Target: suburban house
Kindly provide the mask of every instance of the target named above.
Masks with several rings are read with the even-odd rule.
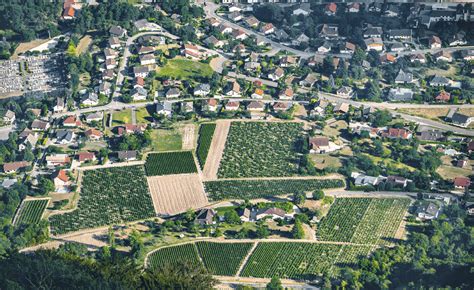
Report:
[[[174,87],[168,89],[165,95],[167,99],[173,98],[177,98],[179,97],[181,93],[179,89]]]
[[[279,67],[274,70],[268,75],[268,78],[274,81],[277,81],[283,77],[285,72],[284,71],[282,68]]]
[[[150,72],[150,70],[148,66],[137,66],[133,68],[134,77],[137,77],[146,78]]]
[[[227,96],[234,97],[240,97],[241,93],[241,89],[240,85],[237,81],[233,81],[228,83],[225,93]]]
[[[217,212],[213,209],[201,209],[198,213],[196,217],[194,222],[195,224],[204,225],[211,225],[215,223],[214,218],[216,216]]]
[[[417,217],[422,220],[432,220],[438,218],[438,217],[440,213],[440,207],[434,203],[432,202],[423,202],[417,206],[416,213]]]
[[[462,127],[467,127],[471,124],[470,123],[474,121],[474,116],[468,116],[457,112],[455,113],[454,113],[451,119],[452,123],[455,125]]]
[[[262,26],[260,30],[263,34],[267,35],[275,32],[275,28],[272,23],[266,23],[266,24]]]
[[[405,188],[409,182],[411,182],[412,181],[403,177],[392,175],[387,177],[387,182],[392,184],[395,186]]]
[[[410,72],[406,72],[401,69],[395,79],[395,83],[398,84],[406,84],[413,83],[414,79],[413,78],[413,74]]]
[[[286,213],[283,209],[272,207],[273,208],[262,209],[258,211],[257,211],[255,220],[260,220],[265,218],[269,218],[274,220],[277,219],[285,219],[286,217]]]
[[[437,87],[445,87],[450,86],[451,82],[451,80],[443,76],[437,75],[436,75],[429,81],[430,86]]]
[[[394,40],[410,42],[412,41],[412,36],[413,34],[411,29],[390,29],[388,33],[388,37],[390,40]]]
[[[329,41],[325,41],[322,45],[317,48],[317,50],[318,52],[323,54],[327,53],[331,51],[332,45]]]
[[[323,24],[319,33],[319,35],[320,37],[328,40],[330,39],[334,39],[339,37],[338,28],[338,26],[326,24]]]
[[[300,85],[303,86],[308,87],[312,87],[317,80],[317,77],[315,73],[309,73],[304,79],[299,82]]]
[[[352,54],[354,53],[356,49],[356,45],[352,43],[348,42],[345,42],[340,48],[340,53],[345,54]]]
[[[198,86],[194,88],[193,94],[196,96],[200,96],[203,97],[208,95],[209,94],[211,89],[209,84],[199,84]]]
[[[218,40],[215,36],[211,35],[211,36],[205,39],[204,42],[206,44],[210,46],[212,45],[213,47],[218,48],[222,47],[224,44],[224,42],[220,40]]]
[[[456,177],[454,180],[454,185],[455,189],[462,190],[468,189],[471,184],[471,182],[469,178],[465,177]]]
[[[132,96],[133,101],[142,101],[147,99],[147,94],[148,96],[147,90],[142,87],[137,87],[133,89],[132,89],[130,93],[131,98]]]
[[[88,123],[101,121],[103,118],[103,113],[101,112],[94,112],[96,113],[92,113],[86,116],[86,122]]]
[[[3,122],[7,124],[13,124],[16,118],[16,116],[14,112],[10,110],[7,110],[3,116]]]
[[[114,59],[106,59],[105,64],[105,69],[110,70],[115,69],[117,66],[117,61]]]
[[[253,209],[251,210],[247,208],[244,208],[240,215],[240,220],[243,222],[250,222],[254,220],[253,214],[255,213]]]
[[[443,91],[441,91],[435,98],[436,101],[441,102],[448,102],[450,100],[450,96],[451,96],[449,92]]]
[[[262,99],[264,94],[264,90],[260,88],[256,88],[252,94],[251,97],[254,99]]]
[[[442,44],[441,39],[437,36],[432,36],[429,40],[429,45],[431,49],[437,49],[441,48]]]
[[[411,101],[413,97],[413,92],[411,89],[407,88],[392,88],[389,90],[388,97],[387,95],[388,100],[398,102],[402,102]]]
[[[46,156],[46,160],[47,164],[48,167],[63,166],[70,163],[71,161],[71,160],[67,154],[51,154],[53,155]]]
[[[98,89],[98,93],[104,95],[110,95],[112,91],[112,89],[111,91],[112,86],[110,82],[105,81],[100,84]]]
[[[386,178],[382,176],[375,177],[366,175],[358,172],[353,172],[352,171],[351,176],[354,180],[354,185],[357,186],[375,186],[382,182],[386,180]]]
[[[114,36],[121,37],[119,38],[126,36],[127,32],[127,31],[120,26],[113,26],[109,29],[109,33]]]
[[[57,144],[66,145],[70,144],[74,141],[76,136],[74,132],[70,130],[64,130],[60,129],[56,131],[56,138],[55,143]]]
[[[49,122],[44,121],[36,119],[36,120],[33,121],[31,125],[31,129],[34,131],[44,131],[48,130],[50,126]]]
[[[168,101],[166,101],[162,103],[160,102],[158,102],[156,106],[156,110],[157,114],[166,116],[167,117],[171,117],[173,112],[172,107],[172,103]]]
[[[333,2],[329,3],[328,3],[325,7],[324,13],[328,16],[332,16],[336,15],[337,9],[337,4]]]
[[[82,122],[74,115],[66,117],[63,121],[63,126],[66,127],[78,127],[82,126]]]
[[[92,128],[90,128],[84,132],[85,135],[89,140],[96,141],[101,139],[103,135],[103,133],[96,129]]]
[[[372,50],[380,52],[383,51],[384,46],[383,42],[381,38],[377,38],[371,37],[372,38],[365,39],[364,42],[366,46],[366,51],[368,51]]]
[[[338,89],[336,93],[337,95],[338,96],[342,98],[351,98],[353,94],[353,89],[347,86],[344,86],[339,89]]]
[[[288,103],[284,102],[275,102],[273,105],[273,109],[275,112],[279,112],[288,110],[289,106]]]
[[[94,153],[92,152],[80,152],[78,153],[77,154],[77,158],[80,163],[94,161],[96,160],[96,157]]]
[[[156,63],[154,54],[144,54],[139,56],[140,64],[143,65],[152,65]]]
[[[363,34],[363,37],[366,38],[381,38],[383,34],[383,30],[382,27],[371,26],[371,25],[367,27]]]
[[[450,52],[443,50],[438,52],[433,55],[436,60],[439,61],[452,62],[452,56]]]
[[[247,110],[251,111],[252,112],[263,112],[265,108],[265,107],[264,103],[257,101],[251,101],[247,106]]]
[[[417,135],[417,138],[422,141],[443,141],[445,138],[442,132],[437,130],[426,130],[421,132],[420,131]]]
[[[54,176],[53,181],[55,188],[55,192],[61,193],[65,193],[69,192],[69,187],[71,183],[67,174],[66,170],[62,169],[56,172]]]
[[[348,103],[339,103],[334,107],[333,112],[336,113],[344,114],[349,112],[350,106]]]
[[[19,170],[30,166],[31,163],[26,161],[19,161],[15,162],[3,163],[3,169],[4,173],[9,174],[15,173],[19,171]]]
[[[128,161],[132,161],[137,159],[137,151],[135,150],[129,150],[125,151],[118,151],[117,153],[117,157],[119,160]]]
[[[65,102],[64,98],[60,97],[59,96],[56,100],[56,103],[54,107],[53,108],[53,112],[56,113],[60,113],[65,111]]]
[[[408,139],[412,138],[412,132],[411,132],[408,130],[401,128],[390,128],[388,129],[382,133],[382,137],[384,137],[392,139]]]
[[[287,88],[281,91],[280,92],[278,96],[279,99],[282,100],[292,100],[294,96],[294,93],[292,88],[290,87]]]
[[[254,28],[258,27],[258,26],[260,22],[255,16],[250,16],[246,18],[245,17],[244,21],[247,26]]]
[[[39,138],[38,133],[31,133],[33,132],[26,134],[26,137],[21,137],[20,135],[20,138],[24,138],[18,146],[18,150],[21,151],[25,150],[29,145],[31,149],[32,148],[35,146]]]
[[[86,95],[85,93],[81,99],[81,105],[86,106],[95,106],[99,104],[99,98],[97,94],[93,92],[87,92]]]
[[[121,44],[119,38],[115,36],[111,36],[113,37],[110,37],[108,41],[109,45],[112,49],[117,49],[121,47]]]
[[[293,56],[283,56],[279,61],[280,66],[283,67],[291,67],[296,66],[297,62],[297,58]]]
[[[319,153],[317,154],[325,153],[330,150],[329,141],[328,137],[320,136],[318,137],[313,137],[309,139],[310,152],[313,153]]]
[[[411,63],[415,63],[417,62],[421,64],[427,63],[426,62],[426,58],[424,54],[419,53],[417,54],[410,55],[410,61]]]

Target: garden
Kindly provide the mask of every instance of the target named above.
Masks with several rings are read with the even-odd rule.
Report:
[[[212,76],[213,72],[209,64],[204,63],[191,60],[184,58],[178,57],[173,59],[168,60],[165,65],[157,69],[157,77],[162,78],[169,78],[185,80],[189,79],[200,78],[204,78]]]
[[[196,153],[201,169],[204,168],[205,163],[208,155],[216,125],[215,123],[206,123],[200,125],[198,143]]]
[[[44,212],[49,202],[49,199],[38,199],[36,200],[25,200],[21,203],[14,220],[14,224],[15,226],[23,224],[33,224],[38,223],[41,219]]]
[[[264,177],[277,177],[292,176],[298,174],[299,164],[301,157],[301,153],[303,146],[303,131],[301,123],[291,122],[232,122],[226,142],[226,146],[223,155],[218,172],[218,178]]]
[[[192,173],[196,173],[197,170],[193,155],[191,151],[180,151],[176,152],[150,153],[147,157],[145,167],[147,176],[154,176],[176,174]]]
[[[79,230],[129,222],[154,217],[155,213],[151,197],[148,188],[143,166],[126,166],[122,167],[115,167],[84,171],[80,193],[80,198],[76,209],[70,212],[54,215],[49,218],[51,226],[51,230],[53,234],[63,234]]]

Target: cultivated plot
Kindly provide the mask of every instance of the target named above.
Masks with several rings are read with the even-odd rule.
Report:
[[[209,180],[217,179],[217,174],[224,150],[226,145],[226,141],[230,128],[230,121],[221,121],[216,123],[216,127],[214,132],[204,166],[203,167],[203,175],[204,179]]]
[[[150,153],[147,157],[145,167],[147,176],[154,176],[175,174],[190,173],[196,173],[197,170],[194,158],[191,151],[180,151],[176,152]]]
[[[225,276],[235,276],[243,261],[254,244],[255,243],[241,243],[237,242],[229,243],[203,242],[197,242],[196,245],[201,258],[205,266],[211,274]]]
[[[148,177],[147,180],[153,201],[155,212],[158,214],[167,216],[170,215],[175,215],[184,212],[189,209],[195,209],[203,207],[209,203],[201,181],[198,174],[180,174],[178,175],[172,175]]]
[[[203,169],[207,158],[213,137],[215,131],[216,125],[215,123],[207,123],[205,124],[201,124],[200,127],[199,132],[198,143],[196,153],[201,169]]]
[[[13,225],[27,224],[31,224],[38,223],[41,219],[46,208],[49,202],[49,199],[36,199],[32,200],[23,200],[19,207],[13,222]]]
[[[185,262],[197,265],[201,264],[196,247],[193,242],[188,244],[178,245],[159,249],[152,253],[148,257],[147,266],[153,268],[160,267],[169,264],[173,265]]]

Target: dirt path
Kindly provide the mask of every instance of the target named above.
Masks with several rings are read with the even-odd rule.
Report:
[[[235,178],[222,178],[218,179],[219,181],[232,180],[306,180],[317,179],[321,180],[328,179],[341,179],[345,178],[343,176],[336,173],[331,174],[322,176],[298,176],[278,177],[255,177]]]
[[[236,278],[239,277],[244,267],[247,263],[248,260],[253,253],[256,248],[258,244],[258,241],[254,243],[252,247],[249,251],[239,267],[239,268],[235,276]]]
[[[183,128],[182,148],[184,150],[190,150],[194,149],[195,141],[195,125],[193,124],[186,124]]]
[[[216,126],[205,165],[203,171],[203,180],[210,180],[217,179],[217,174],[220,163],[225,147],[226,140],[230,129],[231,122],[227,120],[223,120],[221,121],[217,121]]]
[[[132,108],[131,111],[131,119],[132,125],[136,125],[136,112],[134,108]]]

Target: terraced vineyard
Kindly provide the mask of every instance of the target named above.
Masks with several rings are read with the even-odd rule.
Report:
[[[103,226],[144,219],[155,216],[154,208],[148,188],[143,166],[125,166],[83,171],[84,173],[77,209],[70,212],[49,217],[52,233],[57,234],[62,234],[83,229]]]
[[[196,247],[193,242],[188,244],[179,245],[160,249],[152,253],[148,258],[148,266],[153,268],[158,267],[165,264],[174,263],[187,262],[194,264],[200,264],[201,262],[198,255]]]
[[[216,127],[216,123],[206,123],[200,125],[198,144],[197,148],[196,153],[201,169],[203,169],[208,155],[214,132]]]
[[[351,246],[332,244],[310,243],[286,242],[260,242],[250,257],[242,271],[241,276],[246,277],[256,277],[267,278],[277,276],[281,278],[302,279],[313,279],[325,273],[337,274],[339,265],[348,265],[356,263],[358,258],[369,255],[370,247],[360,246]]]
[[[404,198],[337,198],[334,204],[332,205],[328,214],[320,223],[316,234],[320,240],[348,242],[370,244],[386,244],[392,242],[396,232],[410,203],[410,199]]]
[[[231,198],[244,199],[251,199],[289,194],[299,191],[313,191],[319,189],[323,189],[344,187],[344,181],[340,179],[289,179],[287,180],[277,179],[271,180],[226,180],[205,182],[204,185],[210,199],[214,200],[233,199]]]
[[[49,199],[39,199],[37,200],[25,200],[21,203],[18,211],[14,220],[14,225],[27,224],[32,224],[37,223],[40,221],[43,214],[49,202]]]
[[[273,177],[292,176],[298,173],[300,157],[298,150],[298,143],[301,139],[302,133],[302,124],[291,122],[232,122],[228,136],[226,141],[226,145],[219,168],[218,173],[218,178],[260,177]]]
[[[226,243],[204,242],[198,242],[196,245],[203,262],[205,266],[211,274],[215,275],[232,276],[236,275],[239,268],[242,262],[252,247],[254,243]]]
[[[147,176],[154,176],[175,174],[192,173],[196,173],[197,169],[194,160],[194,158],[191,151],[182,151],[180,152],[151,153],[147,157],[145,167]]]

